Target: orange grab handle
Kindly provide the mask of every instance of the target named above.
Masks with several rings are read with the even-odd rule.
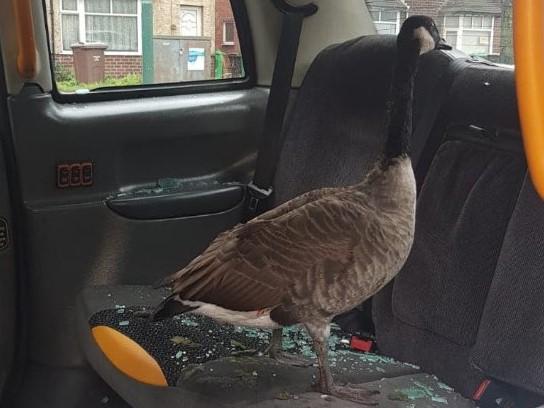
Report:
[[[536,190],[540,197],[544,200],[544,0],[514,0],[514,40],[516,85],[520,117],[525,151],[532,180]]]
[[[35,78],[37,74],[37,56],[32,13],[31,0],[12,0],[13,9],[15,15],[17,44],[18,48],[17,67],[18,72],[21,78],[25,80],[31,80]]]

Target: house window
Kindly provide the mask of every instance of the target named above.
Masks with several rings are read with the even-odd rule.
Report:
[[[493,53],[493,34],[495,22],[494,16],[488,15],[458,15],[454,16],[444,16],[444,35],[448,43],[470,55],[487,56]]]
[[[397,34],[400,30],[400,11],[396,10],[388,9],[371,9],[371,15],[378,34]]]
[[[79,23],[78,0],[61,0],[61,26],[62,46],[64,51],[71,51],[71,45],[80,41],[79,33],[80,33]]]
[[[223,24],[223,45],[235,45],[236,32],[235,23],[234,21],[224,21]]]
[[[63,51],[71,51],[71,46],[76,42],[94,43],[99,42],[107,45],[107,51],[134,53],[138,53],[140,48],[139,31],[140,22],[139,9],[139,0],[61,0],[61,31]]]
[[[181,35],[184,36],[194,36],[192,37],[202,36],[202,7],[185,6],[181,6],[181,15],[180,19]]]

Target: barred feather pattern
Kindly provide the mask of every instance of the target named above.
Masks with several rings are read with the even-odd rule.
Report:
[[[351,309],[380,290],[397,274],[406,260],[412,244],[414,231],[416,192],[414,176],[410,159],[405,155],[389,161],[385,167],[380,161],[360,184],[348,187],[318,189],[302,195],[244,224],[240,224],[218,236],[203,253],[181,270],[163,282],[173,290],[169,301],[187,301],[208,303],[239,312],[270,310],[270,317],[281,325],[329,321],[336,315]]]

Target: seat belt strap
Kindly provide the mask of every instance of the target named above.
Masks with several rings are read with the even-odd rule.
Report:
[[[283,143],[282,130],[291,88],[302,28],[304,18],[317,13],[318,7],[312,3],[299,7],[291,6],[284,0],[272,0],[273,4],[283,15],[282,27],[265,117],[263,131],[260,142],[255,172],[253,180],[247,187],[246,210],[246,221],[267,210],[267,200],[273,193],[272,186]]]

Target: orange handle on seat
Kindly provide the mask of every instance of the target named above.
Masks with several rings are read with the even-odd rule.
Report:
[[[12,0],[12,3],[15,16],[16,34],[18,50],[17,61],[17,69],[21,78],[25,80],[31,80],[35,78],[37,74],[37,51],[35,39],[32,13],[31,0]]]
[[[544,0],[514,0],[514,40],[516,83],[519,111],[522,129],[524,145],[529,169],[534,186],[540,197],[544,200]]]

